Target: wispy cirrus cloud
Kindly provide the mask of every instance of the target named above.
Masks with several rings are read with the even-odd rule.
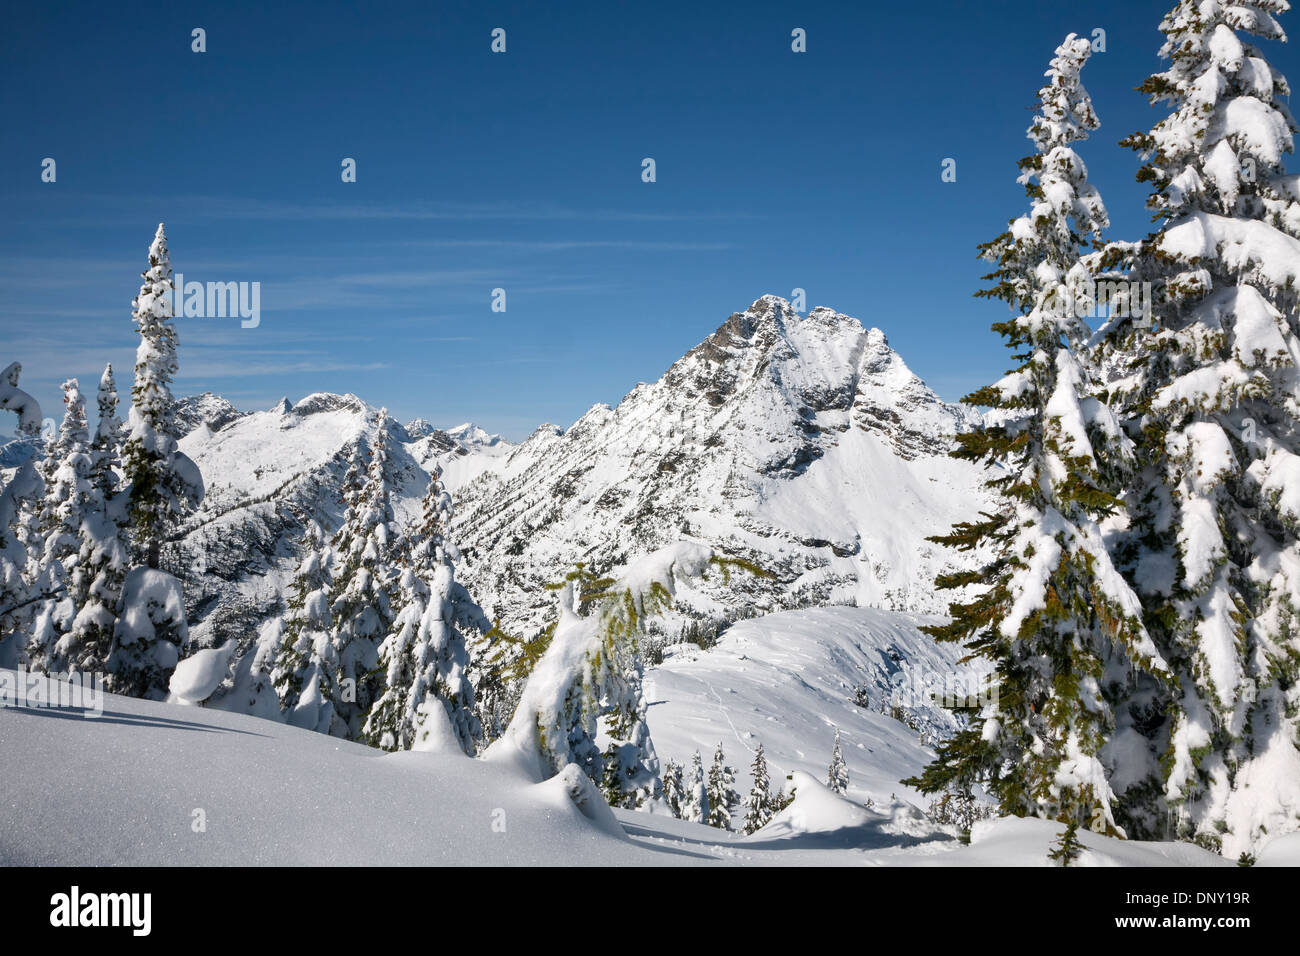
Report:
[[[476,221],[669,223],[695,221],[734,221],[762,219],[766,216],[746,211],[706,210],[671,212],[608,208],[587,209],[546,200],[508,199],[469,202],[442,200],[375,201],[371,202],[323,200],[312,202],[278,199],[190,194],[167,197],[84,194],[75,215],[58,219],[64,225],[120,226],[124,216],[137,215],[140,208],[167,208],[169,221],[179,223],[200,222],[206,220],[231,220],[281,222],[340,221],[421,221],[472,222]],[[86,215],[85,209],[96,207],[104,212]],[[58,213],[45,213],[41,215],[59,217]],[[10,213],[21,220],[17,210]]]

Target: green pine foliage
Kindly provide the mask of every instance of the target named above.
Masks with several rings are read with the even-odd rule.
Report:
[[[1072,820],[1064,829],[1058,841],[1048,855],[1050,859],[1054,861],[1063,867],[1068,867],[1077,860],[1084,848],[1078,838],[1078,825]]]

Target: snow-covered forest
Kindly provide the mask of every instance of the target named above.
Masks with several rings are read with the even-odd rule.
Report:
[[[1046,51],[1026,156],[1005,161],[1025,200],[988,228],[982,297],[1005,302],[1006,375],[949,405],[910,369],[879,327],[769,293],[732,315],[658,378],[560,428],[546,423],[517,443],[474,426],[402,422],[356,395],[318,392],[250,412],[215,394],[177,395],[186,342],[175,277],[186,256],[157,224],[123,336],[138,344],[133,370],[105,365],[97,382],[64,381],[62,418],[53,429],[24,382],[22,342],[7,341],[0,395],[12,436],[0,446],[0,738],[8,798],[0,802],[0,862],[11,864],[326,864],[348,859],[434,864],[1297,865],[1300,851],[1300,176],[1285,171],[1297,131],[1286,82],[1264,47],[1282,40],[1286,0],[1179,0],[1163,20],[1159,72],[1132,80],[1158,109],[1154,126],[1126,137],[1149,191],[1150,233],[1118,237],[1086,165],[1090,152],[1121,149],[1098,136],[1107,108],[1085,89],[1093,41],[1072,33]],[[48,787],[50,760],[82,775],[76,791]]]

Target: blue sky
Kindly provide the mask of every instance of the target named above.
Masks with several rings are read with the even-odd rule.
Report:
[[[518,439],[543,420],[566,426],[595,402],[615,403],[639,381],[651,381],[724,320],[762,294],[807,290],[808,306],[827,305],[882,328],[908,364],[949,400],[1001,374],[1008,359],[989,327],[1004,307],[972,299],[983,269],[973,250],[1024,208],[1015,170],[1043,69],[1065,33],[1105,29],[1107,47],[1084,71],[1104,128],[1080,150],[1111,211],[1113,238],[1141,236],[1149,223],[1135,157],[1115,142],[1161,117],[1133,88],[1159,65],[1157,24],[1172,0],[998,0],[889,5],[836,3],[651,4],[599,3],[296,4],[135,4],[124,14],[105,4],[25,4],[9,12],[0,52],[0,365],[17,358],[48,416],[60,415],[58,382],[75,375],[89,388],[110,359],[127,382],[136,339],[129,312],[156,223],[166,221],[174,266],[190,280],[261,282],[261,326],[243,330],[235,319],[180,318],[180,395],[211,389],[250,409],[319,390],[351,391],[405,419],[420,416],[445,426],[469,419]],[[1273,62],[1300,82],[1293,49],[1268,45]],[[507,30],[507,53],[489,51],[493,27]],[[207,53],[191,53],[192,28],[206,29]],[[642,158],[656,159],[657,183],[641,182]],[[506,289],[507,312],[490,311],[491,289]],[[793,28],[807,30],[807,53],[790,51]],[[357,160],[357,182],[341,182],[342,158]],[[57,182],[41,183],[43,158],[57,160]],[[957,182],[941,182],[941,161],[957,159]]]

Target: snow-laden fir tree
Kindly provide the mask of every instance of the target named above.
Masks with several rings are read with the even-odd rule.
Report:
[[[478,714],[485,746],[498,738],[512,720],[526,682],[553,642],[558,622],[553,622],[529,640],[503,631],[497,621],[487,633],[470,641],[471,681],[475,686]],[[575,612],[580,618],[589,616],[600,600],[608,596],[614,580],[597,574],[584,562],[577,562],[575,569],[567,573],[562,581],[544,584],[547,591],[561,591],[567,586],[571,587]]]
[[[22,365],[16,361],[9,364],[0,374],[0,409],[15,414],[18,419],[16,435],[30,442],[35,442],[40,438],[42,419],[41,407],[34,397],[19,387]]]
[[[330,603],[333,555],[323,541],[320,529],[313,524],[308,527],[304,542],[304,553],[289,588],[286,617],[270,671],[270,678],[279,699],[282,712],[290,724],[328,734],[335,721],[335,701],[338,696],[338,660],[332,637],[333,625]],[[351,467],[359,471],[355,458]]]
[[[708,777],[707,792],[708,807],[707,822],[711,827],[730,830],[732,808],[739,804],[740,796],[734,787],[735,777],[734,770],[726,764],[722,746],[720,742],[715,750]]]
[[[932,801],[926,813],[936,823],[954,825],[964,833],[963,840],[968,840],[970,831],[977,820],[985,818],[991,814],[991,808],[980,804],[970,790],[948,790],[940,797]]]
[[[745,814],[743,829],[746,834],[752,834],[770,822],[774,814],[774,801],[771,793],[769,773],[763,747],[761,742],[756,749],[751,769],[752,785],[745,803]]]
[[[245,712],[255,716],[271,719],[284,715],[274,683],[274,671],[283,643],[286,626],[285,616],[278,614],[265,620],[260,627],[253,647],[244,653],[247,664],[241,660],[236,670],[235,684],[233,690]]]
[[[450,546],[445,537],[452,513],[451,499],[442,484],[440,467],[434,464],[418,522],[406,539],[405,560],[397,591],[397,612],[391,629],[379,649],[379,665],[385,676],[385,687],[365,721],[364,736],[373,745],[386,750],[421,749],[439,744],[447,735],[455,739],[463,751],[472,756],[479,729],[475,711],[474,690],[468,677],[469,659],[464,631],[480,634],[488,628],[485,616],[456,582]]]
[[[63,382],[65,415],[46,452],[46,491],[41,508],[43,543],[37,560],[39,571],[35,584],[37,592],[50,595],[39,605],[27,653],[29,668],[46,672],[63,672],[67,665],[67,646],[59,646],[72,626],[79,602],[87,592],[75,565],[79,553],[79,530],[87,519],[92,497],[90,439],[86,418],[85,401],[76,378]]]
[[[128,565],[128,551],[122,528],[125,501],[120,492],[117,477],[120,421],[117,417],[118,398],[111,365],[107,365],[100,381],[97,395],[98,421],[90,452],[89,495],[78,531],[78,554],[71,587],[77,614],[60,653],[70,668],[87,673],[103,671],[117,622],[123,584]]]
[[[24,573],[34,593],[42,593],[40,581],[45,571],[45,547],[50,527],[54,524],[49,495],[59,463],[58,441],[59,434],[57,426],[46,437],[32,457],[38,474],[41,491],[40,495],[29,501],[20,522],[19,534],[25,546],[27,554]]]
[[[671,815],[675,818],[682,819],[686,797],[683,778],[683,769],[681,765],[672,760],[668,760],[665,765],[663,773],[663,792],[664,800]]]
[[[332,639],[338,667],[334,733],[360,741],[366,713],[381,694],[383,677],[379,670],[378,647],[393,624],[392,598],[398,576],[398,543],[395,539],[388,471],[391,438],[387,410],[380,410],[378,431],[369,446],[364,480],[358,491],[349,489],[346,514],[332,544],[336,562],[333,588],[331,592]],[[361,463],[355,459],[350,471]]]
[[[91,470],[92,481],[106,501],[119,489],[116,469],[120,466],[121,422],[117,414],[119,398],[111,363],[106,365],[98,384],[96,400],[98,413],[96,429],[91,444],[92,465]]]
[[[1289,8],[1284,0],[1259,0],[1248,5],[1181,1],[1161,23],[1168,69],[1147,79],[1141,90],[1172,111],[1149,131],[1125,140],[1146,160],[1137,178],[1151,184],[1157,230],[1144,241],[1117,248],[1112,261],[1156,292],[1152,318],[1115,317],[1104,331],[1106,365],[1121,369],[1110,390],[1137,435],[1141,463],[1127,494],[1132,520],[1117,552],[1143,600],[1147,628],[1178,679],[1168,694],[1156,686],[1147,736],[1161,756],[1163,796],[1174,812],[1178,833],[1234,856],[1300,824],[1300,621],[1300,454],[1297,311],[1300,301],[1300,178],[1283,172],[1297,127],[1285,103],[1289,85],[1248,37],[1285,40],[1276,16]]]
[[[671,605],[672,566],[662,578],[652,574],[648,584],[634,573],[635,584],[596,577],[581,566],[557,584],[559,615],[536,650],[527,645],[525,653],[538,655],[527,676],[516,710],[499,744],[539,750],[543,773],[559,771],[568,763],[577,764],[599,787],[609,805],[634,808],[662,799],[660,764],[649,733],[643,684],[644,664],[641,649],[645,621]],[[603,751],[596,741],[602,734],[607,739]]]
[[[835,731],[833,749],[828,771],[828,787],[834,792],[842,796],[846,794],[849,781],[849,772],[843,757],[840,741],[840,733],[837,727]]]
[[[647,621],[671,607],[680,584],[703,576],[711,568],[736,566],[735,560],[715,555],[707,545],[685,539],[631,561],[616,578],[600,579],[579,569],[559,585],[559,615],[525,683],[509,726],[485,753],[491,759],[510,759],[541,780],[568,770],[571,763],[599,785],[611,803],[618,806],[653,806],[663,799],[660,768],[646,718],[641,645]]]
[[[522,683],[511,679],[512,672],[517,662],[511,655],[520,642],[505,635],[496,621],[487,633],[469,642],[469,653],[471,662],[470,681],[475,688],[475,715],[480,727],[477,749],[484,749],[501,736],[517,705]]]
[[[0,485],[0,667],[17,667],[22,661],[34,604],[42,595],[32,595],[25,573],[29,548],[21,526],[27,511],[43,492],[43,485],[35,462],[28,460],[14,470],[10,477]],[[0,373],[0,408],[18,416],[17,436],[35,445],[39,437],[42,419],[40,406],[33,396],[18,387],[22,364],[14,361]]]
[[[694,751],[690,766],[685,775],[685,797],[682,804],[681,819],[691,822],[706,823],[710,815],[709,797],[706,777],[699,751]]]
[[[166,700],[171,676],[189,639],[187,620],[181,583],[171,575],[144,565],[137,565],[129,570],[124,577],[118,615],[106,663],[105,689],[112,693],[157,700]]]
[[[160,548],[175,522],[202,499],[202,480],[192,462],[177,450],[174,434],[174,402],[170,386],[178,368],[176,331],[172,321],[173,276],[164,227],[160,222],[149,252],[149,268],[141,275],[144,280],[133,304],[133,318],[141,338],[137,352],[127,437],[123,452],[123,466],[130,489],[129,521],[132,546],[137,560],[154,569],[160,568]]]
[[[615,674],[610,686],[612,691],[604,702],[606,731],[610,739],[602,755],[602,790],[609,804],[627,809],[636,809],[663,796],[658,759],[653,746],[646,717],[646,703],[643,684],[644,663],[637,634],[628,653],[615,655]]]
[[[132,696],[161,698],[167,695],[169,677],[189,636],[180,581],[160,570],[161,546],[180,518],[203,498],[203,480],[195,464],[178,450],[174,436],[174,401],[169,387],[177,370],[176,333],[172,320],[173,278],[164,226],[160,223],[149,251],[149,264],[134,305],[133,318],[140,336],[122,464],[128,486],[130,544],[137,566],[127,571],[107,663],[107,690]]]
[[[1040,108],[1028,133],[1036,151],[1019,163],[1031,208],[980,252],[998,267],[988,278],[995,284],[976,295],[1006,300],[1014,315],[994,325],[1020,364],[1011,374],[963,399],[969,404],[994,408],[992,422],[960,435],[953,456],[997,468],[987,483],[998,503],[994,511],[957,525],[940,543],[988,556],[984,568],[938,578],[940,588],[977,587],[975,599],[951,605],[952,623],[925,629],[939,640],[957,642],[995,664],[995,693],[982,709],[968,708],[969,725],[940,747],[937,758],[913,784],[927,794],[984,783],[1006,814],[1048,817],[1118,833],[1124,787],[1155,772],[1138,747],[1135,761],[1129,695],[1140,673],[1163,674],[1165,666],[1142,624],[1140,603],[1109,558],[1099,525],[1120,506],[1111,486],[1129,453],[1114,413],[1094,397],[1089,373],[1080,356],[1090,332],[1080,317],[1092,310],[1093,279],[1083,249],[1108,223],[1103,204],[1073,146],[1099,124],[1079,74],[1090,53],[1089,41],[1070,35],[1057,50],[1039,94]]]

